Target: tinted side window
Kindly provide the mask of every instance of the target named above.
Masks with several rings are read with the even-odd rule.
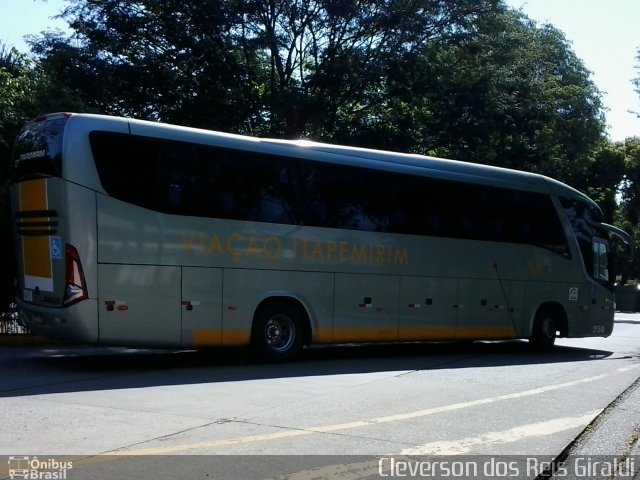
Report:
[[[517,227],[524,239],[530,238],[529,243],[545,248],[570,259],[570,253],[565,233],[557,211],[550,197],[545,195],[528,192],[513,192],[509,199],[513,208],[513,212],[517,217]]]
[[[92,132],[90,139],[100,178],[106,191],[114,197],[150,209],[173,214],[359,230],[531,244],[546,248],[568,258],[569,253],[561,223],[550,198],[546,195],[342,165],[296,159],[196,144],[105,132]]]
[[[111,196],[139,206],[151,209],[158,209],[157,187],[158,169],[158,148],[151,144],[141,141],[130,135],[110,132],[93,132],[89,135],[93,155],[101,182],[104,188]]]

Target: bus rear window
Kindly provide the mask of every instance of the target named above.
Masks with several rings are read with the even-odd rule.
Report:
[[[12,180],[16,181],[21,179],[45,176],[61,176],[63,132],[68,115],[52,117],[44,117],[29,124],[23,129],[16,140],[13,158]]]

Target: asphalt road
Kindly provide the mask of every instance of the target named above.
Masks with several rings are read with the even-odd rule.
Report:
[[[433,463],[402,464],[399,459],[452,455],[461,462],[439,465],[441,477],[447,467],[452,479],[455,468],[471,468],[464,461],[471,459],[491,478],[510,476],[535,478],[543,462],[553,459],[605,408],[640,377],[640,314],[618,314],[612,337],[562,340],[552,352],[531,352],[526,342],[486,342],[323,347],[308,349],[299,361],[281,365],[249,364],[242,351],[177,352],[65,346],[0,347],[0,457],[1,478],[9,478],[9,469],[37,457],[41,472],[72,480],[90,478],[285,478],[292,479],[331,478],[354,479],[408,476],[415,469],[435,468]]]

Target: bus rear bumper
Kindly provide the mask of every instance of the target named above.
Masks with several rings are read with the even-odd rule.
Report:
[[[84,343],[98,343],[98,325],[96,320],[88,320],[97,318],[97,301],[93,299],[88,299],[66,308],[43,307],[18,299],[17,301],[20,320],[35,334],[54,339],[73,341]]]

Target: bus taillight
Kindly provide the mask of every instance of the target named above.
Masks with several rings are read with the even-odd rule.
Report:
[[[88,292],[85,277],[77,250],[72,245],[66,244],[66,278],[63,305],[68,306],[88,298]]]

